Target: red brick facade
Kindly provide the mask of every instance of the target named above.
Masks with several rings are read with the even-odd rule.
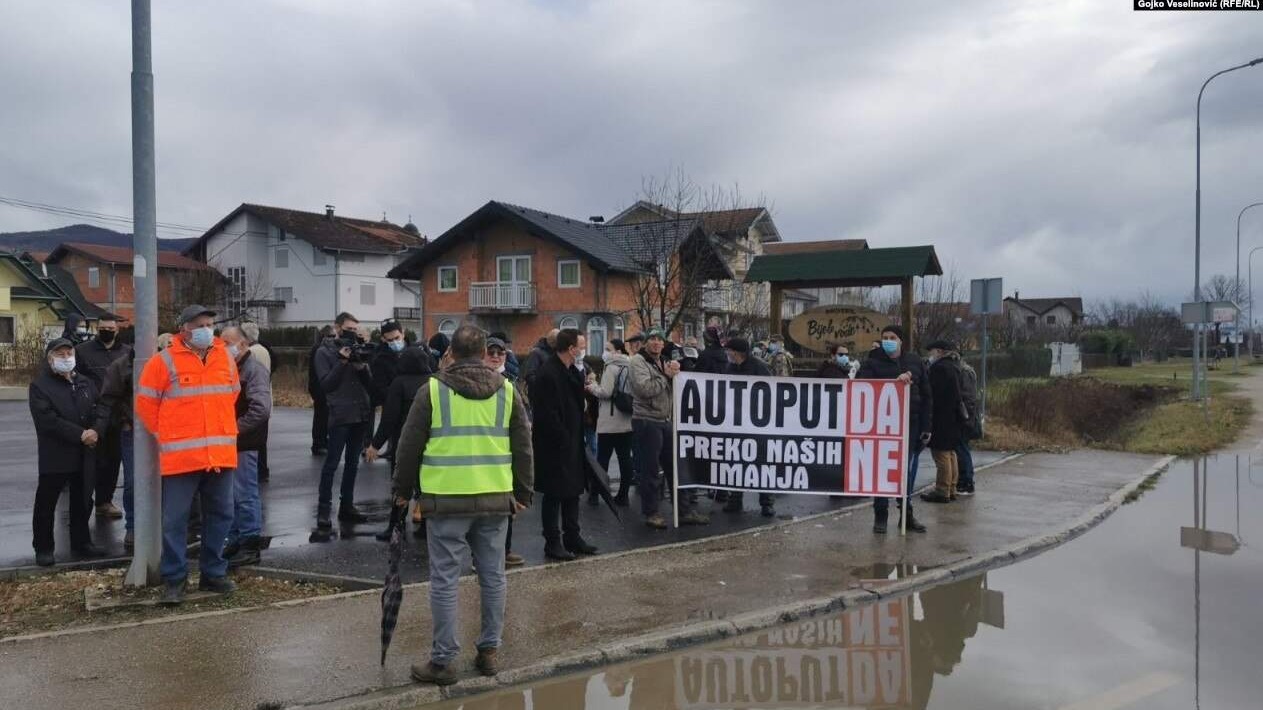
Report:
[[[85,298],[100,307],[130,322],[134,316],[134,288],[131,265],[103,263],[76,252],[69,252],[59,258],[56,263],[72,275]],[[188,272],[182,269],[160,268],[158,282],[159,304],[177,302],[181,282],[188,278]],[[91,268],[97,268],[97,286],[91,287]]]

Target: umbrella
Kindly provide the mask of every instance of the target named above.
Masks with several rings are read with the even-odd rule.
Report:
[[[598,494],[616,518],[621,519],[610,490],[610,482],[608,474],[585,445],[584,449],[587,466],[587,476],[592,490]]]
[[[386,655],[393,636],[402,602],[403,592],[400,569],[403,547],[402,527],[406,507],[394,507],[391,512],[390,525],[390,538],[388,554],[388,566],[381,597],[382,612],[381,631],[381,666],[385,664]]]

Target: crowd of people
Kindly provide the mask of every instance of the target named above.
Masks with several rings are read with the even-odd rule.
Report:
[[[938,469],[935,487],[920,500],[943,505],[975,492],[969,441],[980,436],[974,372],[948,340],[929,343],[925,360],[906,346],[902,328],[888,325],[861,362],[844,346],[835,347],[813,372],[799,372],[781,336],[753,343],[740,332],[706,328],[701,346],[690,337],[680,346],[658,328],[606,342],[600,358],[589,357],[585,335],[574,329],[552,329],[519,362],[505,333],[487,333],[472,324],[413,343],[400,323],[381,323],[375,343],[352,313],[340,313],[309,352],[309,390],[313,400],[312,453],[324,457],[315,505],[317,534],[332,530],[333,484],[341,467],[337,519],[349,525],[369,521],[354,501],[359,459],[392,463],[392,500],[399,510],[410,507],[415,536],[427,538],[435,635],[431,660],[412,669],[418,681],[455,682],[457,581],[464,556],[471,553],[482,589],[482,627],[476,667],[494,675],[503,619],[506,567],[524,563],[512,550],[513,518],[539,498],[546,558],[561,562],[599,553],[580,528],[580,502],[608,496],[614,506],[631,507],[634,487],[643,524],[658,531],[669,527],[661,511],[674,492],[673,383],[681,371],[755,377],[898,379],[910,384],[908,492],[913,492],[920,454],[928,446]],[[272,370],[276,363],[252,322],[224,327],[216,336],[214,311],[194,304],[184,310],[132,387],[133,349],[117,341],[118,323],[104,320],[90,339],[74,324],[46,347],[47,364],[30,385],[30,407],[38,432],[40,477],[33,520],[34,545],[39,565],[53,565],[53,512],[63,489],[70,488],[70,541],[75,553],[91,558],[104,554],[89,538],[88,516],[126,517],[126,544],[134,543],[132,431],[138,418],[157,438],[163,502],[162,603],[179,604],[185,596],[190,539],[200,540],[199,590],[233,592],[229,567],[258,563],[264,539],[259,483],[265,477]],[[680,525],[709,524],[695,488],[677,491]],[[745,503],[741,492],[710,491],[725,513],[740,514]],[[873,532],[887,533],[890,498],[875,498]],[[926,532],[910,501],[903,506],[909,531]],[[123,509],[113,506],[119,462],[124,469]],[[759,493],[760,514],[775,516],[775,496]],[[619,474],[616,492],[605,475],[616,456]],[[190,538],[190,518],[195,518],[201,537]]]

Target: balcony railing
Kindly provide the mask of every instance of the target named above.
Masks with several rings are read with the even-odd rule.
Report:
[[[489,283],[473,283],[470,287],[470,311],[534,311],[536,307],[536,291],[533,283],[507,283],[491,282]]]
[[[394,307],[394,319],[397,321],[419,321],[421,318],[421,309],[412,307]]]

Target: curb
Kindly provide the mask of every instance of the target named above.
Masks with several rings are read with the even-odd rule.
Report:
[[[690,646],[708,643],[822,614],[860,607],[879,600],[905,596],[956,579],[971,577],[985,571],[1002,568],[1059,546],[1093,528],[1122,505],[1127,496],[1153,475],[1165,470],[1177,457],[1167,456],[1085,513],[1071,520],[1063,531],[1035,536],[1002,548],[885,584],[853,589],[840,593],[739,614],[727,619],[684,624],[601,645],[590,651],[545,659],[525,667],[504,672],[494,678],[470,678],[448,687],[416,686],[380,690],[368,695],[311,704],[288,706],[289,710],[320,708],[326,710],[394,710],[516,686],[561,674],[582,671],[601,666],[634,661],[654,654],[671,652]]]

